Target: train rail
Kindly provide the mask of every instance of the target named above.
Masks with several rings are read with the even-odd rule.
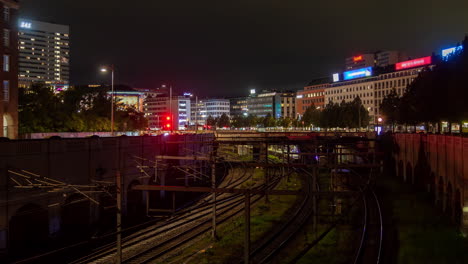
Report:
[[[163,241],[158,241],[150,246],[146,249],[124,259],[123,263],[149,263],[156,260],[166,254],[177,249],[184,244],[205,233],[212,228],[211,218],[209,217],[194,226],[184,228],[184,231],[168,237]],[[238,197],[237,203],[223,210],[218,210],[219,214],[217,214],[217,224],[220,224],[237,215],[243,212],[244,206],[243,196],[235,196]],[[264,184],[253,188],[257,189],[271,189],[275,187],[282,177],[275,177],[268,185]],[[262,199],[263,195],[251,195],[252,203],[254,203]]]
[[[264,239],[252,250],[251,255],[252,263],[266,263],[281,251],[288,242],[292,240],[297,233],[304,227],[313,212],[313,197],[309,194],[312,190],[312,184],[308,176],[305,181],[306,185],[304,189],[306,190],[303,200],[295,209],[293,214],[277,229]],[[307,174],[308,174],[306,170],[300,169]]]
[[[152,227],[137,232],[129,236],[124,239],[124,262],[129,263],[144,263],[160,256],[172,250],[191,239],[207,231],[211,228],[211,209],[212,203],[209,197],[205,197],[199,204],[188,209],[183,210],[177,213],[175,217]],[[221,223],[243,210],[243,195],[221,194],[217,200],[217,223]],[[74,263],[109,263],[115,253],[115,242],[102,248],[91,254],[73,262]],[[250,177],[248,172],[253,172],[245,170],[242,180],[228,180],[227,187],[235,187],[243,183]],[[268,186],[263,186],[263,188],[271,188],[276,185],[279,180],[274,178]],[[153,243],[149,243],[150,239]],[[260,188],[260,186],[254,188]]]
[[[363,197],[364,213],[361,240],[354,259],[354,264],[363,263],[374,263],[379,264],[381,255],[383,240],[383,221],[380,203],[374,190],[368,185],[368,188],[364,189],[362,199]]]
[[[210,209],[213,203],[208,195],[204,195],[196,204],[182,208],[178,208],[176,212],[169,218],[162,222],[159,220],[157,223],[155,220],[151,226],[135,232],[123,238],[123,242],[125,246],[131,246],[140,242],[145,237],[160,232],[166,232],[171,228],[175,228],[211,214]],[[74,264],[83,263],[87,263],[96,261],[115,252],[115,241],[98,248],[90,254],[70,262]],[[242,184],[249,179],[251,171],[244,169],[242,175],[236,179],[225,179],[229,182],[225,186],[234,188]],[[237,196],[231,195],[231,196],[223,194],[218,196],[217,201],[218,210],[228,206],[238,202],[235,200]]]

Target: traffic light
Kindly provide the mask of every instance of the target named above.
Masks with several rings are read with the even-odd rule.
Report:
[[[171,130],[172,125],[171,118],[170,116],[166,116],[163,120],[164,120],[163,125],[163,129],[166,130]]]

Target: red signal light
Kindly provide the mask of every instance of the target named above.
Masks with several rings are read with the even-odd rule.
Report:
[[[166,120],[170,120],[171,119],[169,115],[168,117],[167,115]]]
[[[170,124],[166,124],[166,127],[169,128],[172,126]]]

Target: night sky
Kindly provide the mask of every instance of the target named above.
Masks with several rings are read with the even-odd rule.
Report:
[[[367,0],[363,1],[341,0],[330,1],[240,0],[229,1],[223,0],[206,1],[189,0],[181,1],[137,0],[131,1],[105,0],[22,0],[21,16],[25,18],[71,25],[71,84],[103,83],[110,78],[97,72],[100,64],[113,63],[116,67],[116,82],[142,88],[155,88],[164,83],[170,84],[180,92],[191,91],[203,96],[222,96],[247,95],[250,88],[263,89],[300,89],[312,79],[325,76],[342,69],[345,57],[362,52],[380,49],[394,49],[403,51],[414,57],[429,55],[433,51],[452,46],[461,40],[468,31],[468,0],[401,0],[385,1]]]

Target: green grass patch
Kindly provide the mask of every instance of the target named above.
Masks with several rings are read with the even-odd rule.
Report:
[[[395,223],[398,235],[398,245],[399,245],[397,262],[405,264],[434,263],[446,264],[468,263],[468,239],[463,237],[447,216],[443,215],[434,205],[426,192],[415,192],[409,184],[400,182],[395,178],[385,177],[380,180],[379,186],[387,191],[383,198],[385,203],[392,207],[393,222]]]

